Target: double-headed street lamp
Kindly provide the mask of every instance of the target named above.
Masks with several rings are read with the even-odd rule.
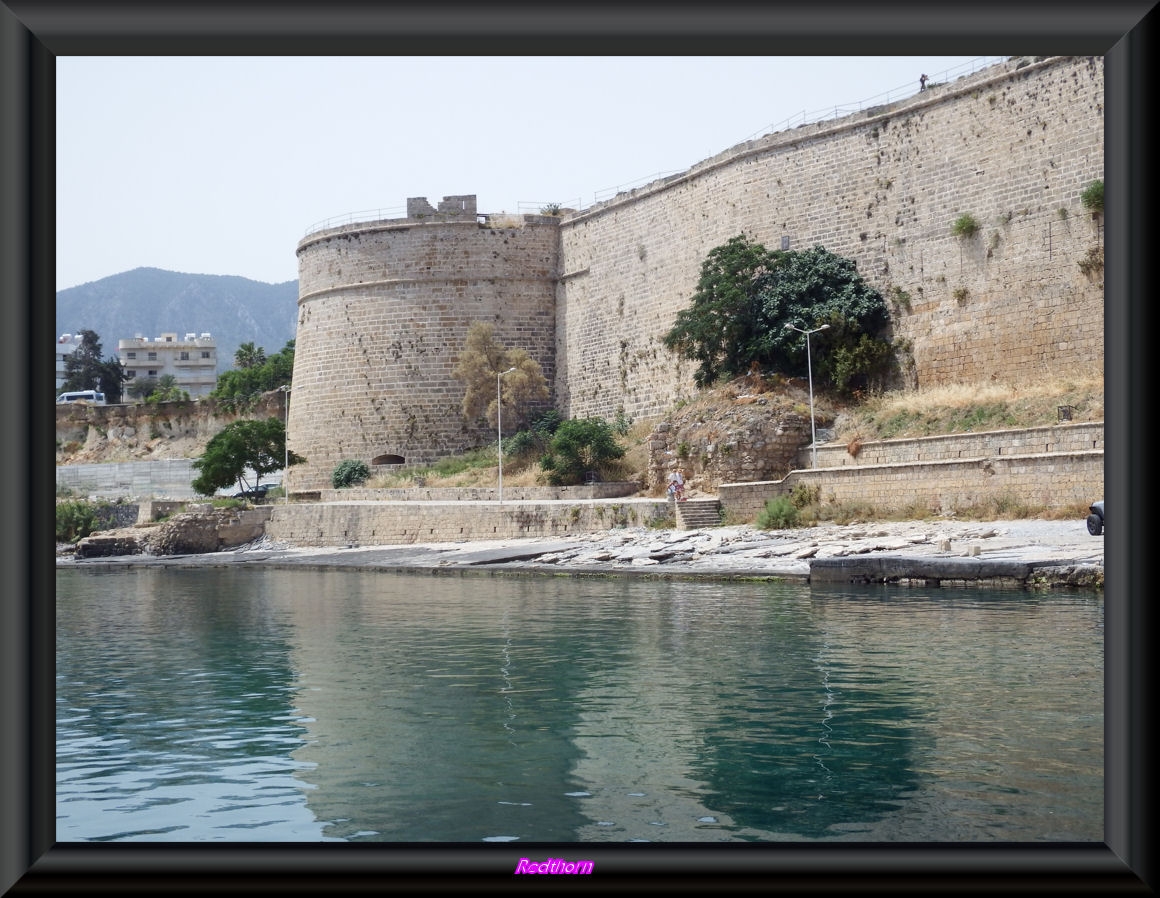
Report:
[[[807,365],[809,384],[809,391],[811,426],[812,467],[816,469],[816,438],[812,382],[812,364],[810,356],[810,335],[828,328],[828,323],[811,330],[802,330],[787,322],[785,329],[793,330],[806,335],[807,347]]]
[[[499,468],[498,469],[498,499],[502,504],[503,496],[503,470],[502,447],[502,385],[501,380],[503,376],[516,370],[514,366],[505,371],[497,373],[497,451]]]
[[[282,486],[284,498],[284,503],[288,503],[288,489],[286,479],[288,464],[288,408],[289,394],[292,387],[288,384],[279,387],[277,391],[284,392],[284,465],[282,473]]]

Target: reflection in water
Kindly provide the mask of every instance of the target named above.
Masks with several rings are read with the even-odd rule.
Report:
[[[611,579],[423,577],[338,571],[231,570],[58,571],[58,839],[451,841],[1102,840],[1102,596],[861,587],[822,591],[787,584],[715,584]]]

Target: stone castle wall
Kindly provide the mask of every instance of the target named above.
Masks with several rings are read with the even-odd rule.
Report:
[[[300,295],[292,395],[289,413],[289,448],[308,459],[288,472],[287,481],[293,492],[330,487],[332,470],[343,460],[356,459],[371,464],[426,464],[465,451],[493,437],[464,419],[461,409],[465,386],[452,375],[472,322],[492,323],[501,345],[524,348],[541,366],[550,384],[555,376],[554,291],[558,268],[558,219],[541,216],[478,219],[471,196],[465,209],[447,209],[448,197],[437,211],[424,202],[409,203],[409,218],[329,229],[304,238],[298,247]]]
[[[287,475],[292,492],[327,488],[335,465],[348,457],[376,464],[425,464],[494,438],[460,414],[463,386],[451,376],[472,321],[492,321],[501,344],[529,351],[554,387],[553,402],[565,417],[657,418],[694,392],[694,364],[674,357],[661,342],[679,310],[689,305],[707,252],[741,232],[771,248],[805,249],[817,245],[856,261],[860,273],[892,303],[892,336],[901,341],[906,382],[913,387],[990,380],[1008,382],[1103,369],[1103,269],[1082,270],[1089,253],[1102,254],[1101,220],[1083,208],[1079,194],[1103,173],[1103,63],[1099,57],[1015,58],[886,106],[749,140],[679,174],[562,216],[477,216],[474,197],[447,197],[435,208],[423,200],[408,201],[408,219],[348,225],[311,234],[298,245],[300,295],[293,396],[289,416],[290,448],[309,459]],[[981,227],[971,238],[954,236],[952,223],[970,213]]]
[[[882,108],[770,135],[732,148],[678,176],[655,182],[568,218],[561,225],[561,280],[558,296],[556,400],[567,417],[614,416],[620,408],[633,418],[659,415],[693,392],[693,364],[674,359],[660,340],[694,293],[702,261],[711,249],[742,232],[769,248],[805,249],[817,245],[856,261],[860,273],[892,303],[894,336],[913,345],[908,383],[919,386],[993,379],[1012,383],[1057,372],[1099,372],[1103,362],[1103,270],[1086,275],[1078,264],[1102,244],[1101,221],[1082,208],[1080,192],[1103,174],[1103,67],[1101,58],[1012,59]],[[955,237],[951,224],[967,212],[982,226],[972,238]]]

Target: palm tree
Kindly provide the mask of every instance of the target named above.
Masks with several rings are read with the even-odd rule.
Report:
[[[239,369],[246,369],[259,367],[265,363],[266,359],[264,349],[255,346],[254,342],[248,342],[240,345],[235,353],[235,367]]]

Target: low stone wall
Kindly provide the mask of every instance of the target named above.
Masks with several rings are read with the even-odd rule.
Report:
[[[136,524],[146,524],[159,521],[174,514],[182,512],[190,503],[186,501],[160,500],[143,500],[138,507],[139,511],[136,520]]]
[[[498,487],[431,488],[416,486],[405,488],[363,488],[325,489],[317,491],[318,501],[327,502],[383,501],[423,502],[436,501],[473,501],[498,502]],[[633,482],[610,482],[581,485],[550,487],[505,486],[503,492],[504,502],[571,501],[614,499],[635,495],[640,489],[640,484]]]
[[[634,499],[617,502],[588,500],[573,502],[548,501],[530,502],[508,501],[506,488],[504,503],[467,501],[449,502],[339,502],[312,504],[274,504],[265,534],[271,539],[305,547],[330,547],[354,545],[385,545],[542,537],[563,537],[618,528],[648,526],[658,519],[671,519],[672,504],[663,499]]]
[[[820,487],[823,502],[866,504],[885,512],[922,504],[941,514],[995,500],[1007,500],[1026,505],[1056,508],[1088,504],[1104,495],[1104,452],[1098,450],[1026,455],[999,455],[943,461],[823,467],[820,451],[818,469],[794,471],[780,481],[720,485],[719,495],[728,521],[752,521],[770,499],[791,493],[798,484]]]
[[[816,450],[818,468],[959,460],[972,458],[1104,450],[1104,422],[1063,424],[1014,430],[1002,430],[867,442],[860,445],[856,455],[851,454],[847,445],[818,446]],[[812,466],[813,451],[808,446],[798,450],[796,457],[798,468],[807,469]]]
[[[269,506],[249,508],[215,509],[208,504],[198,504],[164,522],[140,524],[129,527],[95,532],[77,543],[76,557],[87,558],[140,554],[175,555],[210,553],[242,546],[263,536],[271,511]]]

